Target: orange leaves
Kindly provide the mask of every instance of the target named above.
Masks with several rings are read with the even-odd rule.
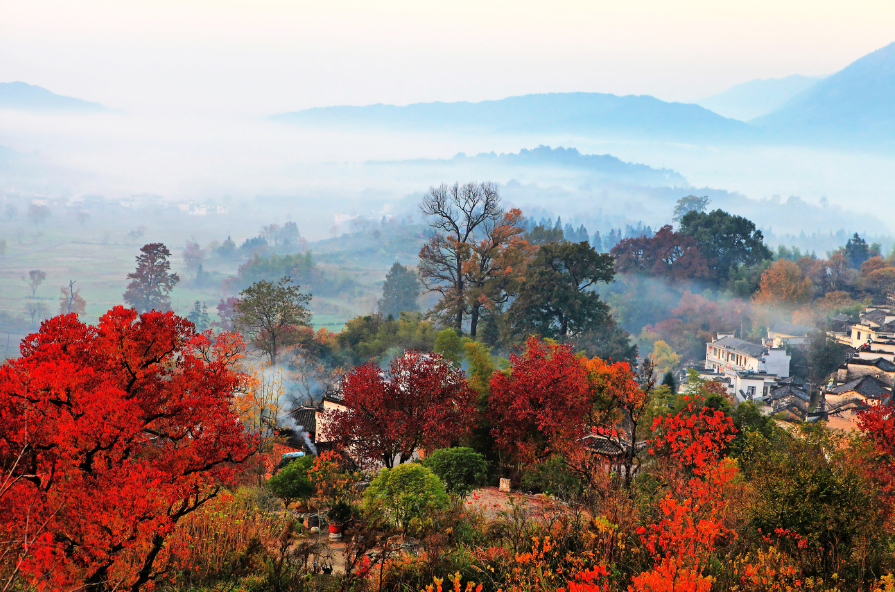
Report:
[[[757,304],[774,305],[797,306],[803,304],[811,299],[813,286],[811,280],[804,276],[799,266],[795,263],[786,259],[780,259],[763,273],[760,280],[760,286],[753,299]]]

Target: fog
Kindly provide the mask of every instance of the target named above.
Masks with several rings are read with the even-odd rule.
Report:
[[[690,145],[563,134],[510,134],[304,127],[261,118],[182,115],[142,115],[123,113],[81,115],[1,111],[0,116],[0,145],[16,151],[1,157],[0,192],[9,197],[101,195],[108,199],[129,199],[133,196],[152,195],[172,203],[229,199],[247,203],[262,195],[283,197],[282,209],[265,213],[272,219],[300,218],[303,234],[311,240],[329,237],[336,214],[374,216],[410,209],[407,199],[445,181],[490,180],[507,185],[512,179],[535,190],[507,194],[516,206],[584,216],[597,210],[654,225],[667,221],[676,198],[691,192],[723,191],[739,196],[725,204],[764,227],[791,233],[852,229],[879,234],[887,233],[895,199],[890,173],[895,162],[891,155],[789,146]],[[583,154],[609,154],[627,162],[674,170],[687,181],[668,185],[670,190],[646,200],[640,187],[625,187],[589,176],[581,170],[547,166],[491,167],[478,163],[468,166],[444,165],[457,154],[514,153],[541,145],[576,148]],[[777,201],[784,203],[793,195],[810,205],[840,207],[844,212],[825,220],[823,215],[781,219]],[[389,160],[388,167],[369,164]]]

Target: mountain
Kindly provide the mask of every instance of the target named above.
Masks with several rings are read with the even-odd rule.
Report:
[[[570,170],[590,175],[602,179],[638,183],[651,186],[687,186],[688,182],[684,176],[670,169],[656,169],[643,164],[625,162],[609,154],[599,155],[584,155],[574,148],[558,147],[554,149],[549,146],[542,145],[530,150],[524,148],[517,153],[483,153],[473,156],[467,156],[461,153],[450,159],[417,159],[397,161],[369,161],[364,164],[378,166],[416,166],[421,167],[479,169],[484,173],[493,174],[501,169],[511,169],[530,170],[536,167]]]
[[[824,78],[823,76],[812,76],[791,75],[783,78],[760,79],[748,81],[734,86],[722,93],[697,101],[695,103],[725,117],[746,121],[762,116],[780,107],[797,95],[803,92]]]
[[[895,42],[859,59],[837,73],[819,82],[793,98],[776,110],[750,122],[766,130],[776,138],[794,141],[857,145],[878,144],[895,145]]]
[[[482,102],[422,103],[400,106],[379,104],[367,106],[342,106],[315,108],[273,116],[273,120],[309,125],[385,127],[391,129],[473,130],[479,133],[599,133],[624,137],[680,141],[703,140],[738,140],[752,137],[755,131],[745,123],[725,118],[697,105],[664,102],[649,96],[621,96],[597,93],[551,93],[526,95]]]
[[[0,109],[8,109],[26,111],[66,111],[89,112],[109,112],[107,108],[100,104],[60,95],[54,93],[41,87],[32,85],[22,82],[10,82],[8,83],[0,83]]]

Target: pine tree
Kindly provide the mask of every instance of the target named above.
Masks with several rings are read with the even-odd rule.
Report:
[[[127,277],[131,280],[123,297],[124,301],[139,312],[147,312],[153,310],[165,311],[170,309],[170,292],[179,281],[178,275],[169,273],[170,265],[168,259],[170,252],[163,243],[151,243],[141,247],[141,254],[136,258],[137,268],[134,273],[130,273]]]
[[[420,309],[417,300],[420,290],[420,286],[416,273],[396,261],[387,275],[383,288],[383,294],[378,304],[380,314],[397,318],[401,312],[415,312]]]

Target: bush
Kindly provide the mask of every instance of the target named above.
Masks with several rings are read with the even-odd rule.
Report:
[[[297,458],[290,462],[267,482],[266,486],[273,494],[282,499],[287,508],[294,501],[310,498],[314,493],[314,487],[308,476],[308,472],[314,462],[315,457],[308,455]]]
[[[561,456],[553,455],[544,462],[530,466],[524,470],[520,484],[523,490],[557,496],[564,499],[574,498],[582,493],[584,489],[584,485],[578,475],[568,467]]]
[[[448,491],[464,498],[477,486],[484,484],[487,477],[487,463],[482,455],[467,447],[437,449],[423,460],[423,465],[432,470],[444,483]]]
[[[372,513],[381,512],[385,518],[397,525],[406,533],[412,527],[419,527],[423,518],[430,512],[446,508],[450,500],[444,485],[432,470],[418,463],[401,464],[393,469],[383,469],[370,484],[364,494],[364,509]]]

